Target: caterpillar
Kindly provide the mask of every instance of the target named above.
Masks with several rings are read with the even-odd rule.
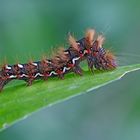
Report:
[[[42,60],[34,62],[35,61],[29,61],[28,63],[24,64],[17,64],[11,65],[5,64],[1,67],[0,74],[0,91],[2,91],[5,85],[11,81],[16,79],[19,80],[24,80],[27,84],[28,86],[32,85],[33,81],[39,79],[47,80],[48,78],[52,77],[57,76],[61,79],[64,79],[64,75],[70,72],[74,72],[78,75],[82,75],[83,71],[81,67],[80,66],[80,62],[87,59],[87,63],[89,68],[94,73],[94,69],[103,70],[112,70],[116,68],[117,67],[116,60],[116,59],[112,52],[102,47],[105,39],[103,35],[97,34],[95,30],[93,29],[89,29],[85,32],[85,36],[81,39],[77,40],[71,35],[70,34],[68,39],[69,45],[70,46],[66,49],[65,50],[64,47],[57,48],[59,49],[48,59],[49,58],[43,58]]]

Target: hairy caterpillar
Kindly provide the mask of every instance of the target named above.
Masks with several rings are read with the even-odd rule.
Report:
[[[116,66],[116,61],[115,57],[109,50],[105,50],[102,46],[103,46],[104,38],[102,35],[98,35],[96,34],[94,29],[90,29],[86,31],[85,35],[86,36],[81,39],[77,41],[75,39],[73,36],[69,35],[69,42],[70,46],[68,49],[60,48],[53,55],[49,60],[45,58],[40,61],[34,62],[30,61],[30,62],[26,64],[22,64],[8,65],[6,64],[1,68],[0,73],[0,92],[6,84],[12,80],[16,79],[21,80],[23,80],[30,86],[34,80],[41,79],[47,80],[50,77],[58,76],[59,78],[63,79],[65,74],[71,72],[73,72],[79,75],[82,75],[82,70],[80,66],[79,67],[80,62],[86,59],[88,64],[89,69],[93,72],[94,68],[96,69],[103,70],[108,70],[115,69],[117,65]]]

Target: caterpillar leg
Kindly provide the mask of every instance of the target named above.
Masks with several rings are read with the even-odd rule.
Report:
[[[63,80],[64,78],[64,74],[59,74],[58,77]]]
[[[1,92],[6,84],[12,80],[10,79],[4,79],[0,78],[0,92]]]
[[[23,78],[19,80],[24,80],[27,84],[27,86],[31,86],[34,80],[34,78],[28,78],[30,79],[26,78]]]
[[[94,69],[93,68],[94,62],[89,59],[87,59],[88,67],[91,72],[94,73]]]
[[[0,93],[2,91],[5,84],[5,81],[1,79],[0,80]]]
[[[33,82],[33,80],[27,80],[27,86],[31,86]]]
[[[83,75],[83,71],[80,66],[77,66],[73,68],[73,72],[81,76]]]
[[[43,80],[47,81],[48,80],[48,76],[44,76],[43,79]]]
[[[89,56],[88,58],[87,56],[87,61],[89,70],[93,73],[94,73],[94,69],[95,59],[94,58]]]
[[[31,86],[34,80],[34,78],[31,78],[26,81],[27,82],[27,86]]]

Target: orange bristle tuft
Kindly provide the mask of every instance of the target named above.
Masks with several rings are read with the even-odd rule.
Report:
[[[97,38],[98,43],[98,47],[102,47],[103,44],[105,40],[106,39],[102,36],[104,35],[99,35]]]
[[[58,49],[54,54],[53,52],[52,61],[55,67],[62,67],[60,66],[64,65],[64,62],[65,64],[68,60],[68,57],[66,53],[65,54],[65,49],[62,47],[58,48]]]
[[[116,59],[116,58],[113,53],[108,50],[105,55],[105,57],[111,60],[112,59]]]
[[[48,59],[47,58],[46,54],[42,54],[41,59],[46,60],[44,59]]]
[[[116,68],[117,64],[116,63],[116,58],[113,53],[108,50],[105,55],[105,59],[107,60],[109,69],[111,69]]]
[[[78,51],[79,49],[78,45],[75,38],[73,36],[69,35],[68,42],[69,40],[69,43],[74,50]]]
[[[85,34],[85,39],[86,37],[87,44],[91,46],[94,40],[95,34],[96,33],[94,29],[88,29]]]

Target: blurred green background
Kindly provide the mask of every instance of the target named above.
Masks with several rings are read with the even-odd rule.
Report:
[[[119,65],[126,65],[140,62],[140,47],[139,43],[140,39],[140,1],[136,0],[85,0],[87,1],[75,0],[68,1],[66,0],[39,0],[41,1],[33,0],[0,0],[0,61],[1,63],[7,59],[8,63],[12,63],[19,61],[23,63],[32,58],[35,60],[39,60],[42,54],[49,54],[52,49],[61,45],[65,45],[67,48],[67,38],[68,32],[73,33],[77,38],[81,38],[83,35],[85,30],[90,27],[95,29],[106,36],[106,46],[116,53]],[[16,124],[4,131],[0,133],[0,140],[18,139],[23,140],[32,140],[30,139],[39,140],[37,139],[44,140],[48,139],[55,140],[70,140],[74,139],[79,140],[125,140],[140,140],[140,89],[139,85],[140,81],[140,71],[138,71],[125,76],[122,80],[121,80],[99,89],[91,93],[80,96],[58,104],[54,106],[44,109],[36,113],[24,120]]]

